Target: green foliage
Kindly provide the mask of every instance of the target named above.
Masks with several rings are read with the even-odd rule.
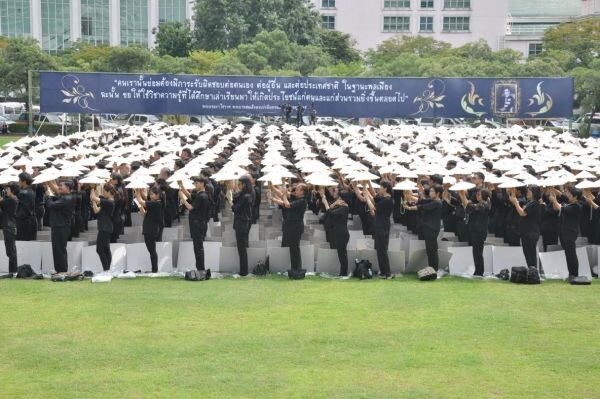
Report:
[[[196,74],[205,75],[209,75],[214,73],[214,69],[215,65],[221,61],[226,55],[225,53],[220,51],[215,51],[197,50],[190,53],[190,58],[192,62],[192,73]]]
[[[339,63],[332,65],[322,67],[318,67],[312,74],[316,76],[349,77],[356,76],[361,76],[365,74],[366,68],[362,62],[354,62],[346,64],[344,63]]]
[[[546,31],[544,37],[544,48],[547,50],[559,50],[568,51],[574,54],[577,65],[585,67],[589,66],[592,62],[600,56],[600,18],[590,18],[561,24]]]
[[[152,57],[152,63],[150,69],[151,72],[161,73],[180,74],[190,74],[194,73],[194,66],[195,64],[192,58],[186,57],[173,57],[169,55],[166,55],[161,57]]]
[[[156,53],[160,56],[168,55],[172,57],[187,57],[192,49],[193,36],[188,22],[174,21],[171,21],[160,24],[155,32],[156,36]]]
[[[0,91],[10,92],[23,93],[27,90],[28,70],[53,70],[57,67],[56,59],[40,49],[40,48],[34,40],[26,38],[12,38],[7,41],[6,46],[0,50],[0,57],[3,61],[0,65]]]
[[[360,54],[354,47],[356,43],[348,34],[336,30],[326,29],[320,29],[319,31],[320,45],[324,52],[326,52],[332,59],[334,63],[342,63],[349,64],[359,62],[361,59]]]
[[[120,72],[143,72],[149,69],[150,63],[153,57],[152,53],[147,49],[137,46],[131,46],[127,47],[115,47],[111,48],[108,60],[108,66],[111,71]]]
[[[316,41],[318,37],[319,15],[305,0],[197,0],[195,7],[194,17],[195,21],[194,37],[199,48],[207,50],[223,50],[235,48],[241,44],[252,42],[257,35],[264,31],[282,30],[292,42],[305,45]]]
[[[215,63],[213,70],[214,75],[251,75],[252,71],[245,66],[237,57],[232,54],[228,54]]]
[[[111,48],[107,46],[94,46],[94,45],[82,42],[76,42],[67,50],[63,52],[59,58],[61,69],[70,69],[88,72],[98,72],[109,71],[108,58],[111,51]]]

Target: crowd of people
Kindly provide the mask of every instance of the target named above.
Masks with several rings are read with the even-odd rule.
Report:
[[[401,224],[425,242],[428,264],[438,271],[438,243],[442,232],[456,234],[457,240],[472,246],[475,276],[484,276],[483,248],[489,234],[502,239],[509,246],[521,246],[528,266],[538,267],[538,242],[546,251],[550,245],[560,244],[565,253],[570,277],[579,275],[576,240],[584,236],[589,244],[600,244],[600,166],[598,162],[600,146],[592,139],[579,139],[565,133],[519,128],[506,129],[470,128],[457,129],[396,126],[339,128],[320,126],[255,126],[212,124],[201,127],[159,125],[129,126],[113,130],[83,132],[65,137],[26,137],[8,145],[0,159],[0,182],[4,187],[0,205],[5,247],[11,278],[17,270],[16,241],[36,240],[37,232],[45,226],[50,227],[54,268],[59,275],[68,272],[66,243],[89,228],[89,220],[97,220],[96,250],[104,271],[110,271],[111,259],[110,243],[115,243],[132,222],[132,213],[139,212],[143,218],[142,232],[153,272],[159,271],[156,243],[162,240],[162,232],[187,214],[197,270],[205,270],[204,244],[210,219],[217,222],[224,207],[231,208],[241,276],[249,275],[248,254],[250,226],[260,222],[260,203],[265,200],[282,210],[282,246],[289,248],[292,272],[301,270],[300,240],[304,232],[305,211],[318,214],[330,247],[336,250],[340,264],[339,276],[348,276],[349,219],[360,218],[363,235],[373,237],[381,279],[393,278],[388,257],[391,224]]]

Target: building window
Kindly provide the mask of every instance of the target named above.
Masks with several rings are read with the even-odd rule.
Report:
[[[110,40],[109,21],[109,0],[81,0],[81,41],[96,45],[109,45]]]
[[[410,17],[406,16],[385,16],[383,26],[383,32],[410,32]]]
[[[56,53],[69,47],[71,42],[70,33],[70,0],[41,0],[41,7],[42,37],[42,49],[52,53]]]
[[[332,30],[335,29],[335,16],[328,15],[324,15],[323,17],[322,15],[322,28],[324,29],[328,29]]]
[[[533,56],[541,54],[543,51],[543,44],[541,43],[530,43],[529,46],[529,56]]]
[[[433,17],[427,16],[429,17],[420,17],[419,31],[422,32],[433,32]]]
[[[31,36],[30,21],[30,0],[0,0],[0,36],[14,37]]]
[[[144,47],[148,46],[148,0],[121,0],[120,5],[120,19],[121,45],[139,44]]]
[[[466,32],[470,31],[470,17],[443,17],[443,32]]]
[[[334,8],[336,7],[335,0],[322,0],[321,6],[323,7],[321,8]]]
[[[161,23],[174,21],[178,21],[182,22],[187,20],[186,5],[186,0],[159,0],[159,22]]]
[[[384,3],[384,9],[410,9],[410,0],[385,0]]]
[[[423,9],[433,9],[434,7],[434,0],[421,0],[420,3],[420,8]]]
[[[444,9],[470,9],[471,7],[471,0],[444,0]]]

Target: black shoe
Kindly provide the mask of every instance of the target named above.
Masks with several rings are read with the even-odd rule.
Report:
[[[7,273],[9,274],[0,275],[0,279],[10,279],[14,277],[14,274],[12,273]]]

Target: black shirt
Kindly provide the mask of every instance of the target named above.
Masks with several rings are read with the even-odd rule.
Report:
[[[467,205],[465,210],[468,218],[468,230],[472,237],[487,237],[488,221],[490,208],[488,203],[471,203]]]
[[[541,204],[537,201],[530,201],[523,207],[523,211],[528,215],[521,217],[520,224],[520,231],[522,236],[526,234],[534,236],[539,236],[540,232],[540,225],[541,221],[542,209]]]
[[[49,218],[50,226],[54,228],[65,227],[70,227],[76,200],[74,195],[69,194],[58,197],[49,197],[46,202],[47,203],[47,207],[50,213]]]
[[[162,222],[162,201],[146,201],[145,205],[146,213],[144,217],[142,229],[142,233],[151,235],[158,236]]]
[[[192,220],[201,221],[207,223],[209,218],[210,202],[207,193],[203,191],[203,192],[194,193],[192,196],[192,200],[191,204],[193,207],[189,214],[189,219]]]
[[[335,234],[346,233],[348,232],[347,221],[348,223],[349,206],[337,206],[333,208],[330,207],[327,213],[327,217],[326,221],[327,223],[327,227]]]
[[[234,227],[236,224],[236,220],[238,223],[243,222],[247,222],[251,221],[252,215],[252,206],[253,202],[251,194],[247,193],[237,192],[233,199],[232,211],[234,212]]]
[[[287,209],[285,223],[296,223],[300,222],[303,223],[304,219],[304,215],[307,208],[307,202],[305,198],[298,199],[294,199],[289,201],[290,207]]]
[[[35,213],[35,195],[32,189],[28,187],[19,191],[18,198],[18,204],[16,212],[16,218],[23,220],[27,219],[34,218]]]
[[[16,220],[15,216],[18,203],[17,199],[9,198],[5,198],[0,204],[2,210],[2,214],[1,221],[3,229],[16,229]]]
[[[423,199],[418,202],[417,206],[418,210],[422,212],[421,221],[421,227],[423,231],[435,232],[439,233],[440,229],[440,225],[442,214],[442,201],[438,200],[427,199]]]
[[[100,210],[97,215],[98,231],[112,233],[113,231],[113,224],[112,217],[115,207],[115,202],[101,197],[99,206]]]
[[[561,239],[576,240],[579,232],[579,224],[580,220],[581,208],[580,204],[576,202],[576,203],[563,204],[560,214],[559,234],[561,237]]]
[[[390,227],[390,217],[393,211],[394,202],[391,196],[375,196],[375,212],[374,223],[373,228],[379,230],[389,231]]]

